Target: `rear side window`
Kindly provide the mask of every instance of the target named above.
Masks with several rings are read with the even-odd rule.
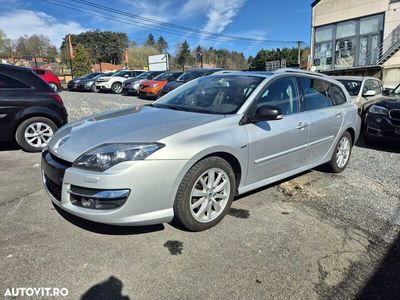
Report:
[[[45,75],[46,72],[43,70],[35,69],[34,72],[39,75]]]
[[[330,83],[328,83],[328,93],[332,101],[335,105],[339,105],[343,104],[347,102],[346,97],[341,88],[338,86],[334,84]]]
[[[1,74],[0,75],[0,90],[5,89],[19,89],[30,88],[29,86],[15,79],[5,75]]]
[[[299,84],[303,92],[303,102],[302,100],[303,107],[303,111],[308,111],[315,110],[332,106],[332,103],[328,96],[327,90],[328,86],[323,80],[316,79],[304,77],[298,77]]]

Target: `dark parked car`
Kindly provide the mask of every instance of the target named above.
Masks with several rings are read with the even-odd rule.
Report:
[[[147,71],[133,78],[128,79],[122,83],[122,94],[127,95],[138,95],[139,93],[139,89],[140,83],[147,79],[152,79],[157,76],[164,72],[165,71]]]
[[[67,85],[68,90],[72,91],[73,90],[77,90],[77,86],[80,81],[83,80],[90,80],[103,73],[97,72],[93,72],[95,73],[90,73],[80,77],[75,78],[69,81]]]
[[[33,152],[40,151],[46,146],[53,135],[58,128],[67,123],[67,113],[62,100],[58,93],[54,91],[51,87],[30,69],[26,68],[0,64],[0,142],[9,142],[15,140],[24,150]]]
[[[111,76],[116,72],[109,72],[107,73],[101,73],[95,76],[95,77],[80,79],[78,83],[77,81],[76,88],[74,88],[78,91],[85,91],[98,92],[98,90],[96,86],[95,81],[99,78],[104,77]]]
[[[368,144],[380,139],[394,141],[400,143],[400,84],[392,91],[388,97],[384,97],[369,108],[365,118],[364,135],[364,139]]]
[[[183,74],[175,81],[168,82],[161,90],[159,95],[162,96],[173,90],[178,87],[185,83],[197,78],[215,73],[215,72],[223,70],[224,69],[214,68],[211,68],[207,69],[192,69],[188,71]]]

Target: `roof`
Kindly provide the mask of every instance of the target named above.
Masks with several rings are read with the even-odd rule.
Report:
[[[357,80],[361,81],[365,79],[378,79],[373,77],[359,76],[331,76],[335,79],[338,80],[342,79],[343,80]]]
[[[313,7],[317,5],[321,0],[315,0],[311,3],[311,7]]]

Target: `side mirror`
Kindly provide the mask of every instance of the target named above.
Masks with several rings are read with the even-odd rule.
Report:
[[[264,105],[259,107],[256,111],[249,119],[250,121],[256,123],[254,122],[266,121],[279,120],[283,118],[282,112],[277,108],[272,106],[266,105]]]
[[[383,90],[382,95],[385,96],[389,96],[391,92],[391,89],[387,88]]]
[[[365,97],[369,97],[374,96],[376,95],[376,91],[374,90],[369,90],[363,93],[364,98]]]

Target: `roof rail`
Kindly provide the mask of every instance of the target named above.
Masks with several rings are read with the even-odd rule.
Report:
[[[297,69],[289,68],[282,68],[275,71],[273,72],[278,73],[292,73],[305,74],[317,76],[323,77],[327,77],[329,76],[321,73],[309,71]]]

